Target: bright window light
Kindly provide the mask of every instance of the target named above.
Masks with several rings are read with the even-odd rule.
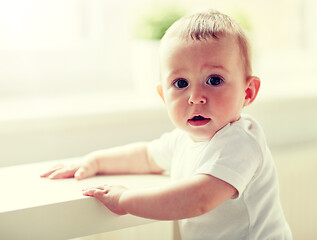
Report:
[[[158,80],[157,67],[157,42],[146,40],[140,41],[135,39],[135,23],[145,16],[153,16],[150,22],[161,18],[156,14],[160,6],[169,10],[177,8],[177,12],[189,13],[193,11],[210,8],[215,8],[234,17],[249,31],[254,53],[254,74],[262,78],[262,86],[259,99],[287,97],[317,96],[317,82],[315,78],[317,43],[317,29],[314,25],[317,21],[317,5],[315,0],[290,0],[286,2],[281,0],[259,1],[243,0],[238,2],[233,0],[222,1],[208,0],[161,1],[157,0],[93,0],[45,0],[16,0],[0,1],[0,98],[2,102],[14,99],[35,98],[37,103],[39,98],[51,98],[68,99],[75,95],[80,100],[84,96],[98,96],[95,101],[100,101],[100,96],[117,95],[136,95],[141,96],[155,95],[154,82]],[[167,19],[163,11],[161,19]],[[120,96],[117,101],[120,105]]]

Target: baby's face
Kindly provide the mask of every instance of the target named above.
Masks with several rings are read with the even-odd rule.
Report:
[[[228,37],[217,40],[213,39],[199,41],[195,40],[186,41],[175,38],[164,39],[161,46],[160,58],[161,74],[161,85],[157,88],[166,105],[169,115],[174,124],[179,128],[187,132],[194,141],[207,141],[211,139],[215,133],[229,123],[238,120],[242,109],[245,103],[246,89],[246,78],[244,72],[244,68],[238,45],[233,39]]]

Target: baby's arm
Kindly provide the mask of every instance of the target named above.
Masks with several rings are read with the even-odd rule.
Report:
[[[161,173],[164,171],[157,166],[153,160],[149,156],[147,150],[147,142],[140,142],[117,147],[93,152],[84,157],[82,163],[70,166],[59,166],[47,171],[40,176],[44,177],[48,177],[52,179],[56,179],[74,177],[79,180],[93,176],[97,174],[134,174],[157,173]]]
[[[232,197],[236,194],[236,189],[229,184],[219,179],[209,175],[200,174],[186,180],[177,181],[162,187],[140,190],[129,190],[121,186],[112,186],[106,185],[94,188],[83,190],[84,195],[95,197],[99,200],[113,212],[121,215],[127,213],[146,218],[161,220],[176,220],[198,216],[210,211],[226,200]]]

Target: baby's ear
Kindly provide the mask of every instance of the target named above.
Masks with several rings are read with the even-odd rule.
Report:
[[[255,76],[250,76],[247,80],[246,88],[245,93],[245,97],[244,106],[246,106],[252,103],[255,99],[257,95],[260,88],[261,82],[259,78]]]
[[[163,88],[161,83],[158,83],[156,87],[157,91],[159,95],[162,99],[164,102],[165,104],[165,101],[163,93]]]

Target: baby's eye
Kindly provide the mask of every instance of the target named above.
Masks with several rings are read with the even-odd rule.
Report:
[[[184,88],[188,86],[188,84],[187,80],[183,79],[179,79],[177,80],[172,84],[177,88]]]
[[[216,86],[221,84],[223,81],[221,77],[219,76],[211,76],[207,79],[206,83],[210,85]]]

